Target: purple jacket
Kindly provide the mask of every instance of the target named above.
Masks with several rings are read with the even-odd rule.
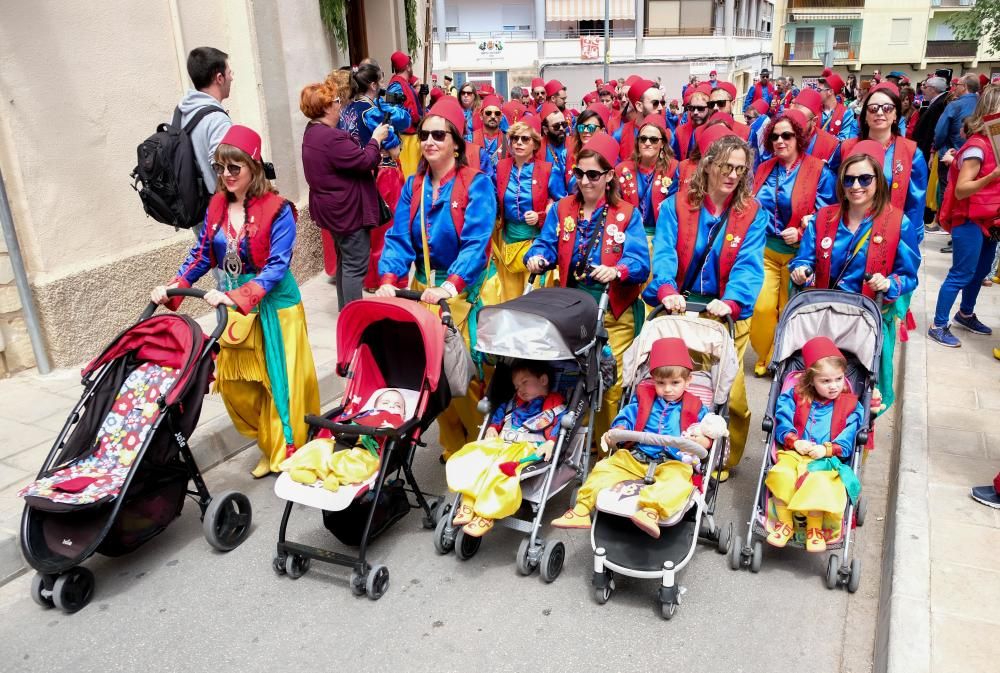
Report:
[[[359,147],[356,140],[346,131],[314,122],[308,124],[303,135],[302,159],[305,178],[310,188],[309,208],[312,218],[319,226],[336,234],[346,235],[365,227],[374,227],[379,225],[379,206],[374,174],[380,162],[380,150],[376,141],[372,140],[363,148]]]

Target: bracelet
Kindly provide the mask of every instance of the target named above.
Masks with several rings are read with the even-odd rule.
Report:
[[[457,297],[459,293],[457,289],[453,283],[449,281],[445,281],[439,286],[443,289],[448,293],[451,298]]]
[[[826,456],[829,457],[833,455],[833,446],[832,442],[827,441],[829,442],[824,442],[823,445],[826,450]]]

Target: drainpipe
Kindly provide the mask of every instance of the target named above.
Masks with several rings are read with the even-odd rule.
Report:
[[[40,323],[36,312],[32,293],[23,262],[2,172],[0,169],[0,221],[20,300],[22,309],[38,370],[41,374],[48,374],[51,370],[51,366],[40,327]]]

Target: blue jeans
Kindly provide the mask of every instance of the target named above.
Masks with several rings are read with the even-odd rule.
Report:
[[[939,291],[934,318],[934,326],[946,326],[949,321],[949,314],[957,296],[961,290],[962,298],[959,311],[966,316],[974,312],[982,281],[989,274],[997,247],[997,243],[984,236],[979,226],[971,221],[967,222],[952,229],[953,263]]]

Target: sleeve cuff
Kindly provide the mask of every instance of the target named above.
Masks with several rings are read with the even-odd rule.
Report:
[[[184,297],[171,297],[164,305],[166,308],[172,311],[177,311],[184,299]],[[171,283],[176,283],[178,288],[190,288],[191,284],[182,276],[177,276]]]
[[[234,301],[239,312],[245,315],[249,314],[252,309],[257,306],[266,294],[265,290],[255,281],[249,281],[240,287],[225,294]]]
[[[464,291],[466,287],[466,283],[461,277],[456,274],[450,274],[447,279],[447,282],[450,282],[455,288],[459,295]]]
[[[781,445],[786,449],[793,450],[795,442],[801,438],[794,432],[789,432],[785,437]]]
[[[844,456],[844,448],[838,444],[833,443],[828,450],[828,456],[837,457],[839,458]]]
[[[399,281],[398,276],[394,274],[382,274],[380,281],[380,285],[397,285]]]
[[[619,276],[619,280],[626,283],[629,276],[629,268],[624,264],[619,264],[615,267],[618,272]]]
[[[657,291],[657,298],[658,302],[662,302],[665,297],[679,294],[676,288],[669,283],[663,283]]]
[[[739,319],[739,317],[741,314],[742,310],[740,306],[737,302],[730,300],[722,300],[730,308],[732,317],[734,321]]]

